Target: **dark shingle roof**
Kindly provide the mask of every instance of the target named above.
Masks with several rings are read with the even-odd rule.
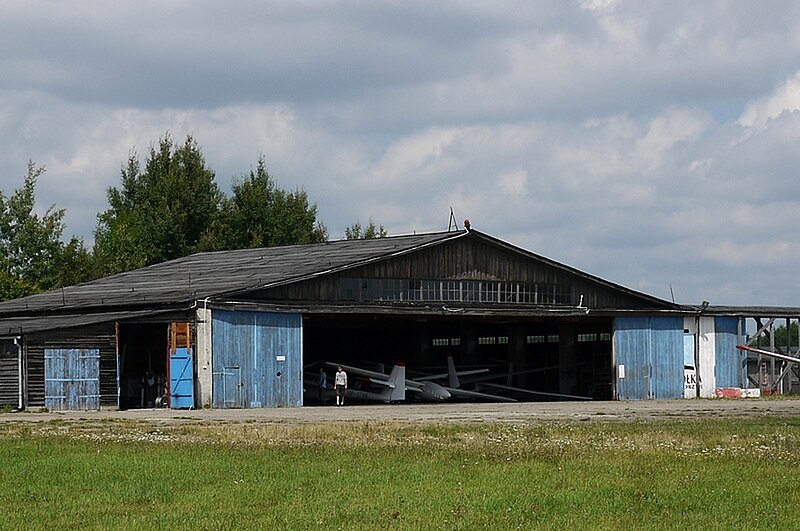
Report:
[[[0,316],[22,315],[46,312],[78,310],[101,308],[173,305],[223,294],[241,292],[357,266],[404,253],[464,235],[465,231],[387,237],[367,240],[343,240],[314,244],[201,253],[45,293],[0,303]]]

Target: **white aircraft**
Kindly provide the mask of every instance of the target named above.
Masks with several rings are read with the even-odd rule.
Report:
[[[451,358],[448,367],[448,374],[427,375],[419,378],[411,379],[405,379],[405,392],[419,400],[431,402],[439,402],[454,398],[469,398],[482,400],[495,401],[515,402],[516,400],[502,396],[463,389],[460,388],[459,375],[465,375],[486,373],[489,369],[483,369],[468,371],[456,372]],[[387,375],[383,373],[352,366],[326,362],[329,367],[342,367],[346,372],[368,378],[372,384],[383,385],[387,380]],[[450,385],[446,386],[432,380],[445,378],[446,376]],[[392,401],[405,399],[405,395],[403,399],[393,398]],[[401,366],[404,372],[406,367]],[[366,399],[375,399],[365,396]]]
[[[455,396],[459,396],[498,401],[517,401],[508,397],[478,391],[482,386],[513,393],[577,400],[592,400],[592,398],[583,396],[549,392],[537,391],[510,385],[512,376],[540,371],[542,369],[532,369],[521,371],[510,371],[506,374],[494,374],[472,379],[470,383],[476,384],[475,390],[469,391],[461,388],[462,383],[458,377],[471,374],[489,373],[488,369],[480,369],[469,371],[456,371],[455,365],[452,356],[448,356],[447,362],[448,366],[447,376],[449,385],[448,390]],[[507,378],[508,382],[504,385],[490,381]]]
[[[510,385],[511,376],[541,371],[541,368],[510,372],[506,374],[490,374],[487,368],[463,371],[457,371],[452,356],[448,356],[447,363],[448,369],[447,373],[425,375],[411,379],[405,379],[406,369],[404,365],[395,365],[390,374],[347,365],[325,362],[327,366],[335,368],[341,366],[346,372],[366,378],[373,385],[387,387],[379,392],[362,390],[352,387],[346,390],[345,397],[386,402],[401,402],[410,396],[419,400],[431,402],[440,402],[455,398],[464,398],[500,402],[517,402],[514,398],[482,391],[481,388],[488,388],[510,393],[573,400],[593,400],[592,397],[531,390]],[[475,389],[463,389],[460,376],[485,375],[470,380],[469,384],[475,384]],[[503,378],[509,379],[505,385],[491,382]],[[433,380],[447,380],[447,386]]]
[[[433,382],[417,382],[413,380],[405,379],[405,365],[395,365],[390,376],[384,373],[353,366],[329,362],[324,363],[330,367],[342,367],[347,373],[365,377],[374,385],[387,385],[391,383],[396,387],[389,400],[378,399],[382,401],[401,401],[406,399],[406,392],[413,393],[416,398],[426,401],[443,401],[449,399],[451,395],[444,387]],[[361,399],[376,400],[376,398],[363,391],[351,388],[346,391],[346,397],[350,396]],[[389,382],[396,370],[402,370],[402,377],[397,378],[395,382]],[[404,385],[399,385],[399,382],[404,382]]]
[[[456,371],[455,365],[452,356],[447,356],[448,372],[445,374],[440,374],[428,375],[416,378],[413,381],[422,383],[428,387],[438,388],[447,393],[450,397],[463,398],[467,398],[491,401],[516,402],[513,398],[471,390],[461,388],[461,382],[458,376],[463,376],[488,373],[490,370],[485,368],[465,371]],[[432,381],[438,379],[443,379],[447,378],[448,385],[444,386]]]

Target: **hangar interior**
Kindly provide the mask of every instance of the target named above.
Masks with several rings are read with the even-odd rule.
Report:
[[[307,315],[304,320],[304,363],[307,374],[315,375],[313,368],[325,362],[338,363],[388,372],[395,363],[405,364],[408,378],[447,372],[447,356],[452,356],[458,371],[489,370],[482,375],[463,379],[464,386],[488,389],[490,384],[500,384],[510,388],[499,390],[496,386],[491,392],[519,400],[555,400],[578,397],[609,401],[613,396],[612,351],[612,319],[606,317],[571,319],[521,319],[449,316],[404,317],[375,315]]]
[[[165,323],[132,323],[119,325],[118,341],[119,409],[153,408],[160,405],[167,393],[166,385],[168,376],[167,368],[168,336],[169,325]]]

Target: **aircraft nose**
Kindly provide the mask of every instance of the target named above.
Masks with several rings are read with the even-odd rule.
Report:
[[[448,390],[444,389],[441,389],[440,392],[440,397],[438,397],[442,400],[448,400],[450,397],[451,399],[451,394]]]

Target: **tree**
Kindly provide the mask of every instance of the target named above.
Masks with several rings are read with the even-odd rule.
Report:
[[[50,206],[41,218],[35,212],[35,190],[38,179],[46,170],[30,161],[23,185],[8,199],[0,192],[0,299],[5,300],[42,292],[87,279],[91,268],[89,264],[91,259],[82,242],[74,237],[66,244],[60,241],[65,227],[63,221],[65,210]]]
[[[785,348],[788,340],[787,335],[787,328],[784,323],[774,328],[774,345],[780,348]],[[798,322],[790,322],[789,334],[791,334],[791,344],[793,348],[797,348],[800,343],[800,338],[798,338]],[[757,346],[770,346],[770,338],[769,331],[766,331],[757,338]]]
[[[223,212],[219,230],[222,234],[213,239],[222,243],[223,248],[249,248],[320,242],[327,240],[327,231],[323,224],[317,220],[317,206],[309,204],[306,192],[299,190],[288,192],[278,187],[272,177],[267,171],[264,156],[258,158],[256,168],[247,175],[235,180],[232,186],[232,197],[224,201]]]
[[[382,224],[377,228],[372,218],[370,218],[367,227],[363,230],[359,220],[349,227],[345,229],[345,236],[347,240],[360,239],[369,239],[386,237],[388,233]]]
[[[175,145],[168,134],[160,139],[157,146],[151,146],[143,172],[135,152],[130,155],[126,165],[121,169],[122,179],[121,189],[110,188],[107,193],[110,208],[99,215],[95,235],[95,256],[103,273],[109,274],[145,266],[188,255],[214,245],[209,236],[217,222],[223,196],[216,184],[214,172],[208,168],[199,147],[192,137],[188,135],[183,145]]]

